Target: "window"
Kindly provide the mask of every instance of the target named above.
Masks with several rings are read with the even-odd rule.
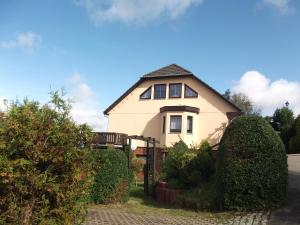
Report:
[[[152,86],[149,87],[149,88],[140,95],[140,99],[151,99],[151,92]]]
[[[161,99],[166,98],[166,84],[158,84],[154,85],[154,99]]]
[[[182,117],[180,116],[170,116],[170,132],[181,132]]]
[[[185,98],[189,98],[198,97],[198,93],[190,87],[187,85],[185,85]]]
[[[166,119],[165,115],[164,117],[163,115],[163,122],[162,133],[165,133]]]
[[[178,83],[174,84],[170,84],[169,87],[169,98],[181,98],[182,89],[182,85],[181,83]]]
[[[191,116],[187,116],[187,133],[192,133],[193,131],[193,117]]]

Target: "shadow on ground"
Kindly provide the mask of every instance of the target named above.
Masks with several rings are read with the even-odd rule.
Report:
[[[287,205],[273,212],[272,213],[270,219],[269,224],[274,225],[299,225],[300,223],[300,155],[292,155],[294,156],[289,156],[289,185],[288,200]]]

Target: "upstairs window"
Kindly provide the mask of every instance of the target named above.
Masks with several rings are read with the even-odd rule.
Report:
[[[193,117],[191,116],[187,116],[187,133],[192,133],[193,131]]]
[[[198,97],[198,93],[190,87],[189,86],[185,84],[185,98],[194,98]]]
[[[140,95],[140,99],[151,99],[151,92],[152,86],[151,86]]]
[[[162,99],[166,98],[166,84],[158,84],[154,85],[154,99]]]
[[[173,115],[175,116],[170,116],[170,132],[176,132],[180,133],[181,132],[182,120],[182,116],[178,115],[179,116],[175,115],[177,116]]]
[[[169,87],[169,98],[181,98],[182,88],[182,84],[180,83],[173,83],[175,84],[170,84]]]

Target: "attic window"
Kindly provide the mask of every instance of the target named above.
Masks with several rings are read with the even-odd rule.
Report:
[[[182,84],[180,83],[171,83],[169,86],[169,97],[172,98],[181,98],[182,88]]]
[[[152,86],[151,86],[140,95],[140,99],[144,99],[142,100],[147,99],[151,99],[151,92]]]
[[[166,97],[166,84],[155,84],[154,87],[154,99],[165,99]]]
[[[185,84],[185,98],[194,98],[198,97],[198,93],[190,87],[189,86]]]

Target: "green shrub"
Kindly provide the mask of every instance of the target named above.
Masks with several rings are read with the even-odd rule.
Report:
[[[187,163],[182,159],[186,158],[185,155],[189,150],[187,145],[182,141],[176,143],[173,147],[169,148],[168,151],[164,164],[164,171],[166,178],[166,179],[177,178],[179,177],[180,169],[184,166],[183,164]]]
[[[129,171],[128,172],[129,179],[130,183],[131,186],[135,186],[135,175],[133,165],[132,163],[134,156],[133,152],[130,146],[126,146],[125,149],[125,153],[127,160],[127,164],[128,162],[128,157],[130,162],[131,162]]]
[[[191,161],[186,164],[184,168],[180,171],[180,179],[182,180],[186,187],[191,188],[196,186],[203,182],[207,181],[214,173],[215,171],[215,167],[214,160],[211,155],[211,148],[208,142],[206,141],[201,144],[201,145],[196,156]]]
[[[176,202],[177,205],[182,208],[186,208],[198,211],[199,210],[214,210],[214,206],[215,196],[216,196],[214,179],[210,179],[210,180],[204,183],[203,184],[192,189],[186,190],[183,194],[179,196]]]
[[[96,171],[94,182],[91,192],[91,196],[92,200],[96,203],[109,203],[124,202],[128,200],[129,194],[129,189],[130,184],[127,158],[125,154],[121,150],[111,149],[105,150],[93,150],[94,160],[94,164],[98,165]]]
[[[52,101],[42,106],[39,103],[26,100],[22,103],[14,103],[10,108],[6,115],[1,114],[0,121],[0,224],[21,224],[25,225],[46,224],[79,224],[85,217],[87,201],[87,196],[90,184],[89,179],[89,165],[87,162],[87,151],[82,148],[88,146],[91,135],[90,130],[86,125],[78,126],[70,117],[70,106],[56,93],[52,93]]]
[[[294,123],[291,130],[291,134],[292,136],[289,141],[289,153],[300,153],[300,115],[299,115],[294,122]]]
[[[211,155],[211,148],[208,142],[203,142],[199,148],[189,149],[186,144],[182,140],[171,147],[166,158],[164,166],[164,170],[166,178],[172,188],[187,188],[189,189],[194,187],[201,183],[201,182],[206,181],[213,175],[214,171],[214,161]]]
[[[181,172],[186,165],[197,155],[195,151],[191,151],[185,143],[181,140],[173,145],[169,150],[164,163],[164,172],[166,180],[171,182],[170,186],[174,188],[183,187],[184,185],[183,181],[180,179],[181,175]],[[174,184],[174,186],[171,185]]]
[[[220,208],[233,209],[262,209],[271,207],[280,204],[286,199],[287,191],[288,174],[287,165],[287,160],[283,144],[279,136],[267,122],[263,118],[256,116],[242,116],[233,120],[226,130],[221,140],[217,157],[217,171],[216,175],[217,181],[217,194],[216,202]]]

